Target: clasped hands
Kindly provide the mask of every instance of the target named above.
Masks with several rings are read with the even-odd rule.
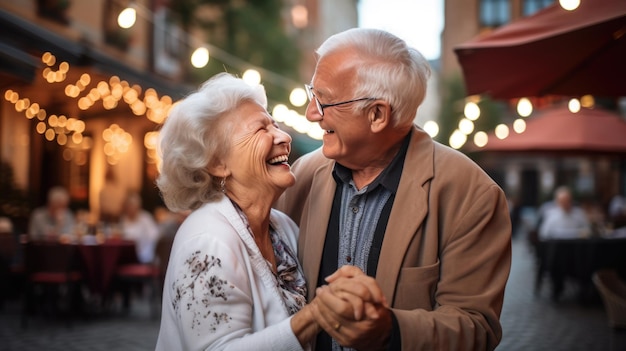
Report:
[[[363,350],[369,350],[384,349],[388,341],[392,325],[392,319],[388,304],[380,288],[374,278],[368,276],[355,266],[344,266],[325,279],[328,284],[317,288],[315,297],[311,303],[311,310],[316,321],[326,332],[343,346]]]

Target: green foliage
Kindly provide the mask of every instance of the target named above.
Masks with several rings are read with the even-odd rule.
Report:
[[[279,0],[258,0],[236,1],[219,0],[215,1],[203,0],[172,1],[171,9],[181,22],[181,26],[186,30],[191,26],[198,26],[206,30],[211,44],[248,63],[290,79],[298,81],[299,50],[294,40],[287,35],[281,15],[283,3]],[[239,75],[243,73],[238,62],[221,62],[213,56],[206,67],[201,69],[193,69],[189,78],[195,84],[199,84],[211,76],[224,71]],[[286,101],[291,89],[282,84],[275,84],[270,80],[263,79],[263,83],[269,99],[275,101]],[[201,21],[194,16],[200,6],[208,4],[213,5],[222,12],[222,16],[214,22]]]
[[[475,124],[475,132],[480,131],[490,132],[490,131],[494,130],[497,125],[504,122],[503,117],[507,115],[507,106],[505,102],[493,100],[488,96],[481,96],[481,101],[477,104],[480,108],[481,112],[480,118],[474,122]]]
[[[460,119],[463,113],[465,94],[465,90],[462,79],[459,75],[455,75],[443,80],[441,87],[442,87],[442,102],[439,119],[439,132],[435,139],[440,142],[446,145],[449,145],[449,138],[452,133],[457,127]]]
[[[439,121],[439,133],[435,139],[444,144],[448,145],[450,136],[457,127],[459,122],[464,116],[464,110],[466,94],[463,81],[460,75],[456,75],[444,80],[442,87],[442,104]],[[507,115],[507,106],[505,102],[497,101],[492,99],[488,96],[482,95],[478,105],[481,112],[480,116],[474,123],[474,132],[483,131],[488,133],[492,131],[498,124],[503,123],[503,117]],[[473,133],[468,136],[468,142],[472,142]]]

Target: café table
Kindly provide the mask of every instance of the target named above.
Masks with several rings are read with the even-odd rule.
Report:
[[[580,302],[587,303],[597,295],[591,279],[594,272],[600,269],[615,269],[622,277],[626,277],[626,238],[613,239],[598,237],[584,239],[555,239],[540,241],[537,248],[537,256],[538,262],[537,266],[535,287],[536,291],[540,290],[542,280],[544,275],[548,275],[552,284],[553,299],[558,299],[563,290],[566,279],[571,279],[578,285]]]
[[[135,246],[134,241],[119,239],[109,239],[99,243],[93,242],[87,243],[83,242],[77,245],[82,265],[86,283],[92,293],[100,296],[105,299],[108,298],[111,292],[112,283],[116,273],[117,268],[122,264],[133,263],[137,262]]]

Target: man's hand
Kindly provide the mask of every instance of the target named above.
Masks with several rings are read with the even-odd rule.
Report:
[[[373,278],[367,276],[358,268],[351,266],[344,266],[326,279],[331,284],[317,288],[312,310],[314,317],[322,328],[342,345],[363,350],[371,350],[384,349],[388,341],[392,325],[392,319],[390,310],[381,290]]]

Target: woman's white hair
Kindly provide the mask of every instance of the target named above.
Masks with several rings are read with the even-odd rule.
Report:
[[[220,73],[209,79],[196,91],[174,105],[160,132],[158,146],[162,161],[159,175],[156,182],[166,205],[171,211],[193,210],[205,203],[219,199],[222,195],[219,184],[221,179],[210,174],[208,168],[227,155],[233,121],[225,119],[243,103],[250,101],[267,108],[267,98],[262,85],[250,86],[241,79],[227,73]]]
[[[407,126],[412,124],[418,109],[424,99],[426,93],[427,83],[431,73],[430,65],[420,52],[408,46],[405,41],[383,30],[363,28],[354,28],[334,35],[327,39],[316,51],[320,59],[325,56],[343,50],[355,51],[364,64],[357,65],[354,98],[371,97],[388,101],[392,108],[392,117],[395,126]],[[363,106],[367,103],[363,103],[359,106]],[[355,104],[355,108],[360,105]]]

